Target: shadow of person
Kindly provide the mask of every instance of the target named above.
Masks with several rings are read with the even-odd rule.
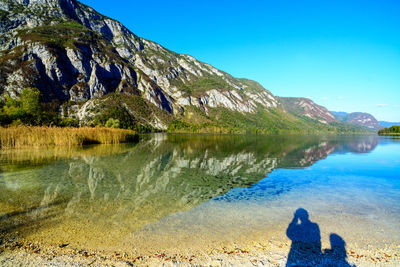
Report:
[[[286,233],[288,237],[292,242],[286,266],[311,266],[318,265],[321,261],[322,252],[321,251],[321,241],[320,232],[318,224],[310,221],[308,211],[300,207],[295,213],[293,219],[289,225],[287,229]]]
[[[331,249],[325,249],[324,254],[324,261],[323,261],[325,265],[343,266],[346,267],[355,266],[349,264],[346,259],[347,259],[346,244],[344,240],[337,234],[334,233],[330,235],[330,241]]]

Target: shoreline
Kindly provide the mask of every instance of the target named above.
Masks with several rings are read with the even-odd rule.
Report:
[[[22,126],[0,127],[0,147],[3,149],[8,149],[62,147],[81,147],[86,145],[99,144],[108,144],[135,143],[139,142],[139,136],[154,133],[138,133],[132,130],[101,127],[62,127],[40,126],[30,126],[20,125]],[[304,131],[295,131],[283,130],[279,132],[252,133],[240,132],[192,132],[179,131],[171,132],[157,132],[163,134],[178,135],[223,136],[227,135],[242,136],[246,135],[259,136],[280,136],[284,135],[291,136],[340,136],[344,135],[355,136],[361,135],[365,136],[370,135],[377,135],[376,133],[368,132],[343,132],[321,131],[310,132]]]
[[[383,136],[396,137],[400,137],[400,133],[392,133],[390,134],[378,134],[378,136]]]
[[[20,240],[3,243],[0,248],[0,266],[7,266],[23,265],[58,266],[143,266],[147,265],[154,266],[165,265],[170,266],[174,265],[185,266],[225,266],[229,265],[238,266],[285,266],[287,261],[287,256],[290,249],[290,242],[276,241],[269,240],[262,243],[250,241],[248,244],[237,244],[212,248],[208,247],[197,251],[157,251],[145,253],[140,253],[133,251],[115,251],[93,250],[70,246],[69,244],[49,245]],[[397,266],[400,262],[399,251],[399,247],[394,244],[384,249],[377,249],[369,250],[354,248],[350,245],[347,251],[347,255],[346,262],[351,265],[362,266],[376,266],[377,264],[388,266]],[[338,266],[347,266],[338,258],[331,258],[323,259],[322,264],[317,264],[317,261],[307,262],[314,266],[324,266],[331,264]]]

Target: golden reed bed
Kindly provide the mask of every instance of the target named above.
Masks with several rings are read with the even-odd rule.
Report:
[[[75,128],[44,127],[22,126],[4,128],[0,127],[0,142],[1,148],[12,148],[35,147],[62,146],[79,146],[87,144],[114,144],[128,142],[133,142],[138,140],[138,135],[134,132],[130,130],[103,128],[89,128],[91,127]]]

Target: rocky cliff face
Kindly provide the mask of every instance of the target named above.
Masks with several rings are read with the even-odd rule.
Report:
[[[366,113],[358,112],[351,113],[341,112],[332,112],[338,121],[339,121],[354,125],[362,126],[372,130],[377,130],[381,128],[383,128],[382,127],[375,117],[370,114]]]
[[[75,0],[0,0],[0,62],[2,66],[0,74],[0,91],[2,95],[7,94],[17,97],[23,88],[30,86],[39,88],[47,102],[56,99],[59,103],[64,116],[78,117],[83,124],[97,114],[96,105],[111,93],[120,93],[133,96],[140,96],[141,105],[146,107],[143,111],[125,102],[120,105],[142,124],[148,124],[155,128],[166,129],[170,117],[184,116],[188,106],[195,108],[207,115],[212,108],[223,108],[229,111],[245,113],[254,113],[260,108],[266,110],[279,107],[278,101],[271,93],[255,82],[236,78],[196,59],[188,55],[174,53],[158,44],[138,37],[118,22],[102,15]],[[164,117],[154,112],[155,108],[164,112]]]
[[[300,116],[304,116],[317,121],[321,123],[326,124],[337,121],[332,113],[329,112],[325,107],[318,105],[311,100],[307,98],[285,97],[279,97],[279,101],[287,111],[295,115]]]

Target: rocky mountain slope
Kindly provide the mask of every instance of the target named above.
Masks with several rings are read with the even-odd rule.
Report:
[[[318,105],[311,100],[307,98],[285,97],[279,97],[279,101],[287,111],[297,116],[303,116],[320,122],[326,124],[337,121],[333,115],[333,114],[328,111],[325,107]]]
[[[331,112],[335,117],[337,120],[346,123],[353,125],[356,125],[365,127],[369,129],[376,130],[383,128],[382,127],[376,119],[375,117],[368,113],[357,112],[351,113],[341,112],[337,112],[331,111]]]
[[[93,9],[75,0],[0,0],[0,98],[4,99],[6,95],[17,98],[25,87],[34,87],[39,89],[45,102],[51,102],[61,116],[78,121],[80,125],[104,125],[108,117],[127,121],[124,125],[153,129],[177,131],[240,131],[247,130],[266,132],[283,129],[293,131],[316,130],[335,130],[335,127],[322,125],[330,122],[331,119],[315,120],[312,124],[285,111],[275,96],[256,82],[245,79],[238,79],[190,56],[173,52],[154,42],[138,37],[117,21],[100,14]]]

